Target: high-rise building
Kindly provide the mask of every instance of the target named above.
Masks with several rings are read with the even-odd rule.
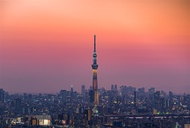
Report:
[[[140,95],[144,95],[145,91],[145,88],[143,87],[138,89],[138,94]]]
[[[0,103],[3,103],[4,101],[4,90],[2,89],[0,89]]]
[[[150,102],[154,102],[154,95],[155,89],[156,88],[152,87],[148,89],[149,100]]]
[[[67,98],[67,91],[65,90],[61,90],[60,93],[60,97],[61,95],[62,102],[65,102]]]
[[[117,91],[117,85],[111,85],[111,91]]]
[[[119,91],[117,89],[117,85],[115,85],[115,91]]]
[[[97,61],[96,46],[96,35],[94,35],[94,45],[93,60],[92,68],[93,76],[93,83],[92,81],[93,87],[94,96],[94,100],[93,103],[94,101],[94,106],[97,106],[99,104],[98,93],[98,87],[97,76],[97,72],[98,66]]]
[[[114,89],[114,85],[111,85],[111,91],[115,90]]]
[[[149,87],[148,93],[150,94],[154,94],[155,90],[154,86],[153,88],[152,86],[150,89]]]
[[[169,105],[171,109],[173,106],[173,96],[174,96],[173,92],[169,91]]]
[[[84,95],[85,95],[85,85],[82,85],[81,88],[81,94]]]
[[[74,93],[73,85],[71,85],[70,93],[71,103],[73,101],[73,97]]]
[[[70,91],[71,95],[73,95],[74,89],[73,90],[73,85],[71,85],[71,87]]]
[[[134,91],[134,109],[136,109],[136,104],[137,96],[136,91]]]
[[[94,90],[90,90],[89,93],[89,97],[90,99],[89,98],[90,103],[94,103]]]
[[[156,91],[154,94],[154,104],[155,108],[158,108],[160,105],[160,91]]]

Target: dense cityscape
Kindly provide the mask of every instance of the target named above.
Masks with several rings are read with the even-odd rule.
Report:
[[[94,114],[92,106],[93,97],[91,94],[92,87],[86,89],[85,85],[81,85],[81,93],[76,92],[72,85],[70,90],[62,90],[56,94],[10,94],[2,89],[0,89],[0,121],[1,127],[70,127],[111,127],[142,128],[174,128],[178,127],[183,128],[183,127],[188,128],[190,124],[190,118],[189,114],[190,108],[190,94],[177,95],[171,92],[167,93],[163,91],[156,91],[153,87],[145,91],[145,88],[137,88],[130,86],[124,86],[111,85],[110,90],[103,88],[98,89],[99,97],[99,105],[97,106],[98,114]]]
[[[170,91],[168,94],[164,91],[158,91],[153,87],[149,88],[146,92],[144,87],[140,88],[137,88],[130,86],[123,85],[119,87],[116,85],[111,85],[110,90],[106,90],[105,88],[98,88],[97,75],[98,64],[97,64],[96,41],[96,35],[94,35],[94,48],[93,53],[92,74],[92,85],[87,90],[85,85],[81,85],[81,92],[76,92],[72,84],[70,90],[62,90],[56,94],[10,94],[2,89],[0,89],[0,127],[17,128],[34,128],[38,127],[57,128],[65,128],[69,127],[80,128],[86,127],[87,128],[122,128],[120,127],[127,128],[190,128],[190,94],[177,95]]]
[[[90,0],[0,0],[0,128],[190,128],[190,30],[190,0]]]

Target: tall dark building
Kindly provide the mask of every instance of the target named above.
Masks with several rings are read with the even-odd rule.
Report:
[[[115,87],[115,91],[118,91],[117,86],[116,84]]]
[[[67,91],[65,90],[61,90],[60,93],[60,97],[61,95],[62,102],[65,102],[67,98]]]
[[[169,91],[169,105],[171,109],[173,106],[173,92]]]
[[[85,85],[82,85],[81,88],[81,94],[84,95],[85,95]]]
[[[4,101],[4,90],[2,89],[0,89],[0,103],[3,103]]]
[[[98,87],[97,76],[97,72],[98,66],[97,61],[96,46],[96,35],[94,35],[94,45],[93,60],[92,68],[93,76],[93,83],[92,81],[93,86],[94,100],[94,106],[97,106],[99,104],[98,91]]]
[[[71,85],[70,94],[71,101],[73,101],[73,97],[74,93],[73,85]]]
[[[111,91],[115,90],[114,89],[114,85],[111,85]]]
[[[156,91],[154,94],[154,104],[155,108],[158,108],[160,105],[160,91]]]
[[[136,104],[137,96],[136,91],[134,91],[134,107],[136,110]]]
[[[90,100],[89,98],[90,103],[94,103],[94,90],[90,90],[89,93],[89,94]]]

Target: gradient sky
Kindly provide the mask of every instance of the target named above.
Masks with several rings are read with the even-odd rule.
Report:
[[[53,93],[58,92],[62,89],[69,89],[72,84],[75,90],[79,91],[83,83],[88,89],[92,82],[92,69],[91,69],[93,49],[93,35],[97,34],[97,51],[99,68],[98,69],[98,84],[99,88],[103,87],[110,89],[111,84],[133,86],[137,88],[145,86],[146,90],[150,87],[154,87],[158,90],[172,91],[178,93],[190,93],[190,0],[93,0],[0,0],[0,88],[12,93],[23,92],[32,92]]]

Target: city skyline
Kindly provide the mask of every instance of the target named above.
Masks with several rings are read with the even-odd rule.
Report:
[[[60,1],[51,0],[47,1],[41,0],[37,1],[29,0],[19,0],[14,2],[10,0],[2,0],[0,3],[0,68],[0,88],[12,93],[19,92],[30,92],[55,93],[62,89],[69,90],[71,85],[74,85],[74,89],[79,91],[82,84],[88,86],[92,85],[91,64],[91,51],[93,50],[92,43],[92,37],[95,33],[98,37],[98,63],[101,65],[98,71],[98,84],[99,88],[104,87],[109,90],[112,84],[132,86],[138,88],[143,87],[147,88],[154,87],[160,90],[171,91],[177,93],[186,93],[190,92],[189,86],[190,84],[190,61],[189,53],[190,55],[189,26],[190,18],[188,15],[190,10],[188,7],[189,1],[174,0],[170,1],[158,0],[151,2],[149,0],[139,1],[100,1]]]

